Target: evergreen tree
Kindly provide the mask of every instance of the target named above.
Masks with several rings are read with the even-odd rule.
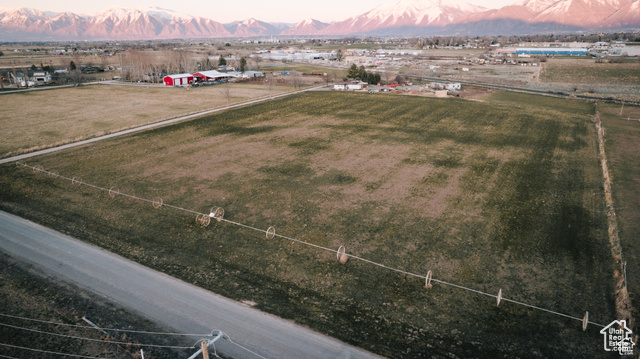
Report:
[[[246,60],[243,56],[240,60],[239,67],[240,72],[244,72],[245,70],[246,64]]]
[[[218,66],[225,66],[227,63],[225,59],[221,54],[219,58]]]
[[[369,75],[368,73],[367,79],[366,81],[370,84],[376,84],[380,83],[381,79],[381,78],[380,74],[376,73],[370,73]]]
[[[71,71],[76,70],[76,65],[72,60],[69,65],[69,68]]]
[[[361,65],[358,70],[358,76],[362,81],[366,81],[365,79],[367,75],[366,69],[365,69],[364,65]]]
[[[356,78],[359,76],[359,72],[358,68],[356,64],[352,64],[347,74],[347,78]]]

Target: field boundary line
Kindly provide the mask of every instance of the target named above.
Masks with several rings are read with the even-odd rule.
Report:
[[[622,248],[619,236],[618,226],[612,194],[610,173],[608,167],[605,149],[605,133],[597,107],[597,103],[595,103],[596,111],[594,118],[601,165],[603,176],[603,181],[605,204],[607,209],[608,237],[611,247],[611,254],[614,261],[615,268],[613,275],[615,286],[614,294],[615,300],[616,313],[619,320],[626,320],[629,327],[633,328],[633,318],[632,314],[634,310],[631,301],[626,285],[625,285],[623,257]]]
[[[270,100],[319,89],[327,85],[321,85],[300,90],[276,94],[271,96],[254,99],[240,103],[195,113],[165,120],[120,131],[104,135],[62,145],[32,152],[0,159],[0,164],[9,163],[37,156],[83,145],[99,141],[124,135],[164,126],[171,125],[176,123],[194,119],[203,116],[215,113],[258,103]]]
[[[430,272],[425,275],[418,274],[399,269],[358,256],[341,251],[342,247],[337,250],[302,240],[275,233],[275,228],[270,227],[266,230],[242,223],[229,220],[211,213],[204,213],[164,203],[160,200],[151,200],[124,193],[118,190],[110,189],[85,182],[78,177],[71,178],[61,175],[56,171],[48,171],[39,165],[33,166],[20,162],[15,165],[31,169],[35,173],[43,173],[53,178],[58,178],[71,181],[72,185],[82,185],[115,194],[114,199],[117,195],[145,202],[150,203],[156,208],[167,207],[186,212],[192,214],[196,214],[196,221],[201,227],[205,227],[209,225],[211,219],[263,233],[270,239],[277,237],[308,246],[351,258],[402,274],[426,280],[428,288],[430,282],[434,282],[449,286],[496,299],[498,307],[501,301],[509,302],[517,305],[571,319],[573,319],[581,322],[584,331],[589,323],[604,329],[605,325],[591,321],[587,312],[583,318],[578,317],[529,304],[524,302],[506,298],[502,296],[502,289],[496,294],[489,293],[475,289],[433,278]],[[209,221],[201,221],[206,217]]]

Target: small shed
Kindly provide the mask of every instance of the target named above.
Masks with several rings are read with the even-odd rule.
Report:
[[[242,73],[242,78],[253,78],[264,77],[264,73],[259,71],[244,71],[246,72]]]
[[[188,85],[194,81],[194,76],[190,74],[186,73],[182,73],[184,74],[180,74],[168,75],[164,77],[163,76],[163,81],[166,86],[184,86]]]

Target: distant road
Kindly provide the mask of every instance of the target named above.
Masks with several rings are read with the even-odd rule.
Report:
[[[24,154],[8,157],[0,160],[0,164],[13,162],[40,155],[58,151],[91,143],[132,133],[168,125],[175,123],[218,112],[227,110],[231,108],[236,108],[277,98],[289,96],[295,94],[318,89],[325,87],[324,85],[301,90],[275,95],[228,106],[229,107],[218,108],[189,115],[158,122],[101,136],[64,145],[45,149]]]
[[[272,315],[267,314],[148,268],[102,249],[88,244],[16,216],[0,211],[0,250],[17,259],[28,263],[48,274],[102,296],[119,306],[128,309],[169,329],[184,333],[210,333],[213,329],[223,330],[237,345],[227,340],[216,341],[216,351],[237,358],[351,358],[380,358],[372,354]]]

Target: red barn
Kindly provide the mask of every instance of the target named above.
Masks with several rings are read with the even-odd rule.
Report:
[[[165,85],[170,86],[175,86],[188,85],[194,81],[194,76],[191,74],[185,73],[183,74],[169,75],[164,77],[163,80]]]

